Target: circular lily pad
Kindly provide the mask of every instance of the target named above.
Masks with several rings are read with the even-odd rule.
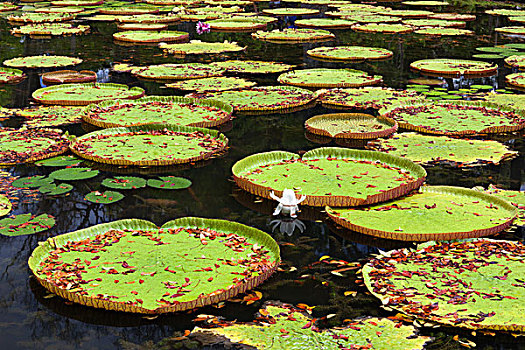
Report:
[[[416,329],[412,326],[403,325],[387,318],[366,318],[349,320],[349,326],[318,330],[314,319],[302,310],[288,305],[266,305],[263,309],[259,310],[260,314],[254,323],[240,323],[224,324],[216,328],[195,328],[191,333],[198,337],[199,333],[205,335],[207,340],[211,337],[225,338],[232,343],[259,349],[315,349],[321,346],[323,350],[353,349],[382,349],[387,348],[393,350],[403,350],[407,349],[418,350],[424,349],[425,343],[429,342],[431,338],[417,335]]]
[[[455,28],[433,27],[431,28],[424,28],[416,30],[415,33],[418,34],[434,36],[454,36],[469,35],[473,35],[474,33],[473,31],[464,29]]]
[[[79,71],[67,70],[62,70],[60,71],[56,71],[44,73],[42,75],[42,82],[46,85],[60,84],[67,83],[83,83],[96,82],[97,76],[95,72],[86,70]]]
[[[506,93],[502,94],[490,93],[485,96],[485,100],[490,103],[496,105],[506,108],[512,109],[520,111],[525,111],[525,94],[508,94]]]
[[[317,18],[310,18],[308,19],[301,19],[295,21],[295,25],[299,28],[309,28],[338,29],[347,29],[357,22],[352,20],[342,19]]]
[[[43,68],[62,67],[81,64],[82,59],[72,57],[62,56],[46,55],[41,56],[33,56],[19,57],[3,61],[3,64],[10,67],[23,68]]]
[[[207,23],[213,31],[226,31],[230,32],[247,31],[253,31],[257,30],[266,29],[267,25],[267,21],[262,21],[260,22],[248,19],[248,18],[231,18],[227,19],[218,19],[206,21],[206,25]]]
[[[9,218],[0,219],[0,235],[9,236],[18,236],[37,233],[48,230],[55,225],[55,218],[49,215],[45,214],[37,216],[30,214],[22,214]]]
[[[84,11],[85,11],[85,9],[80,7],[74,7],[68,6],[70,7],[48,7],[36,8],[33,10],[37,13],[80,13]]]
[[[381,14],[406,18],[426,18],[434,14],[434,13],[430,11],[418,10],[404,10],[400,9],[398,10],[389,9],[378,13]]]
[[[366,87],[364,88],[333,89],[320,91],[319,100],[323,105],[331,108],[348,109],[380,109],[395,104],[422,99],[415,91],[397,90],[386,88]]]
[[[433,13],[435,14],[431,14],[426,18],[433,19],[437,19],[455,21],[473,21],[476,19],[476,15],[470,14],[449,13]]]
[[[89,201],[90,202],[102,204],[109,204],[114,203],[123,199],[125,197],[121,193],[113,191],[106,191],[104,192],[94,191],[89,193],[85,196],[85,200]]]
[[[374,259],[364,266],[363,273],[365,283],[370,292],[388,306],[414,317],[451,326],[472,329],[484,329],[523,332],[525,327],[522,309],[523,301],[523,277],[525,266],[522,262],[522,258],[525,253],[525,247],[522,242],[500,241],[484,239],[465,241],[421,244],[417,249],[406,249],[391,251],[378,258]]]
[[[162,15],[148,14],[141,14],[143,15],[120,16],[117,17],[116,20],[123,23],[172,23],[180,21],[180,17],[175,14]]]
[[[418,27],[438,27],[442,28],[447,27],[451,27],[462,28],[466,26],[466,22],[461,21],[441,20],[439,19],[407,19],[402,21],[402,23],[408,25]]]
[[[389,58],[393,56],[393,52],[389,50],[380,48],[356,46],[337,46],[335,47],[318,47],[307,51],[307,55],[317,58],[328,60],[380,60]]]
[[[14,11],[20,7],[10,2],[0,2],[0,12],[3,12]]]
[[[33,162],[39,160],[53,157],[60,154],[65,153],[68,149],[69,142],[60,130],[46,129],[22,129],[0,128],[0,165],[12,165],[27,162]]]
[[[506,58],[505,59],[505,63],[508,65],[512,67],[516,67],[520,69],[525,68],[525,55],[514,55]]]
[[[439,137],[419,134],[415,133],[403,133],[388,139],[381,139],[377,140],[370,146],[372,149],[407,158],[414,162],[427,164],[446,163],[450,163],[455,165],[470,166],[491,163],[499,164],[502,160],[507,160],[518,155],[516,151],[512,151],[506,146],[497,141],[477,140],[470,140],[451,138],[444,136]]]
[[[217,77],[213,77],[179,81],[165,85],[168,87],[186,91],[207,92],[211,92],[243,89],[252,87],[256,85],[256,83],[241,78],[233,77],[224,77],[221,76]]]
[[[66,23],[42,23],[38,24],[30,24],[15,28],[11,29],[11,34],[20,35],[43,36],[47,36],[51,35],[56,36],[75,35],[87,33],[91,28],[87,25],[80,25],[76,26],[72,24]]]
[[[445,1],[441,1],[423,0],[417,0],[413,1],[404,1],[401,3],[405,5],[416,6],[447,6],[451,3]]]
[[[296,16],[309,15],[318,14],[319,10],[314,9],[302,8],[290,8],[280,7],[282,8],[268,9],[263,9],[263,13],[268,15],[283,16]]]
[[[411,84],[423,85],[434,86],[438,86],[445,85],[446,81],[440,79],[432,78],[413,78],[415,79],[410,79],[408,82]]]
[[[0,195],[0,216],[4,216],[8,214],[11,210],[12,209],[12,205],[10,201],[6,196],[2,195]]]
[[[397,130],[397,123],[385,119],[377,118],[369,114],[349,113],[339,113],[335,114],[325,114],[312,117],[305,122],[306,130],[314,134],[337,138],[362,139],[372,139],[389,136]]]
[[[73,186],[69,184],[63,183],[57,185],[53,184],[45,185],[38,188],[39,192],[46,194],[51,196],[60,195],[70,192],[73,188]]]
[[[516,87],[521,88],[525,88],[525,74],[521,73],[514,73],[506,76],[505,77],[505,82],[510,85]]]
[[[498,8],[500,9],[496,9],[486,10],[485,13],[492,15],[511,16],[525,16],[525,10],[518,10],[510,9]]]
[[[147,185],[154,188],[168,190],[172,190],[185,189],[191,186],[192,184],[191,180],[185,178],[172,176],[165,176],[163,177],[158,177],[161,179],[150,179],[147,181]]]
[[[149,96],[137,100],[131,101],[126,100],[106,101],[86,108],[82,117],[86,122],[103,128],[120,127],[125,127],[156,123],[176,125],[194,126],[201,127],[213,127],[224,123],[230,120],[233,108],[229,105],[219,101],[207,100],[199,100],[173,96]]]
[[[230,73],[257,74],[267,74],[278,73],[288,71],[294,68],[294,66],[287,64],[278,62],[264,61],[258,61],[248,60],[244,61],[238,60],[227,60],[229,61],[217,62],[213,62],[209,64],[225,70]]]
[[[159,9],[154,7],[149,7],[143,6],[145,7],[133,6],[121,6],[114,8],[103,8],[99,9],[98,13],[104,14],[115,15],[131,15],[150,14],[154,14],[159,13]]]
[[[507,19],[511,22],[514,22],[525,23],[525,16],[516,16],[514,17],[510,17]]]
[[[69,13],[48,13],[28,12],[19,14],[15,15],[15,14],[7,16],[7,20],[11,22],[34,23],[44,23],[57,22],[70,21],[75,19],[76,15]]]
[[[102,5],[104,1],[102,0],[57,0],[55,1],[51,1],[51,5],[56,6],[72,6],[76,7],[81,6],[95,6]]]
[[[351,12],[350,13],[340,12],[338,16],[345,19],[357,22],[366,24],[377,23],[391,23],[400,22],[402,19],[399,17],[384,15],[373,14],[365,13],[363,14]],[[334,15],[336,14],[338,13],[334,13]]]
[[[70,168],[67,168],[54,171],[49,174],[49,178],[61,181],[72,181],[89,179],[95,177],[99,174],[99,170],[94,170],[90,168],[80,167],[74,167]]]
[[[22,81],[26,78],[26,75],[21,70],[15,69],[10,68],[0,67],[0,84],[14,84],[18,83]]]
[[[359,87],[373,85],[382,82],[382,76],[376,75],[372,76],[365,72],[357,70],[347,69],[313,68],[315,69],[294,70],[290,72],[284,73],[278,77],[279,83],[284,84],[302,87],[330,88],[341,87]]]
[[[369,23],[367,24],[357,24],[351,27],[353,30],[357,31],[374,33],[397,34],[402,34],[409,33],[414,31],[413,27],[401,24],[376,23]]]
[[[113,178],[107,178],[102,181],[102,185],[109,188],[116,189],[124,190],[131,189],[136,189],[145,187],[147,182],[145,179],[137,177],[129,176],[120,176]]]
[[[446,76],[488,76],[497,74],[498,65],[480,61],[449,59],[425,59],[412,62],[410,65],[411,68],[422,72],[428,74]]]
[[[81,107],[58,106],[43,106],[35,108],[16,111],[16,115],[26,118],[24,126],[30,128],[53,127],[72,124],[81,123],[81,114],[85,108]]]
[[[232,171],[236,182],[239,187],[249,192],[265,198],[270,198],[270,192],[274,191],[278,196],[285,189],[295,189],[300,195],[307,195],[304,204],[312,206],[332,205],[337,206],[352,206],[372,204],[401,196],[420,186],[426,177],[426,172],[422,167],[402,158],[378,152],[339,148],[320,148],[305,153],[302,158],[293,153],[277,151],[256,154],[245,158],[234,164]]]
[[[132,74],[140,78],[160,80],[174,80],[195,79],[219,76],[223,74],[224,70],[220,68],[205,64],[197,63],[184,63],[180,64],[168,64],[154,65],[136,68],[131,71]]]
[[[509,109],[488,104],[464,101],[458,101],[453,103],[442,102],[434,103],[435,104],[422,102],[408,103],[404,105],[395,105],[379,111],[382,116],[396,120],[401,128],[412,130],[419,132],[425,133],[445,135],[458,135],[479,134],[513,132],[525,128],[525,119],[520,115]]]
[[[282,30],[264,31],[260,31],[251,34],[253,38],[260,40],[280,43],[281,42],[300,42],[317,41],[334,39],[335,35],[328,31],[319,29],[314,29],[302,28],[296,29],[290,28],[286,28]]]
[[[498,54],[475,54],[471,56],[473,57],[472,58],[482,59],[493,60],[501,59],[505,58],[505,56]]]
[[[55,157],[35,162],[35,165],[43,166],[56,167],[66,167],[75,166],[84,160],[78,158],[74,156],[57,156],[59,157]]]
[[[316,96],[311,92],[307,90],[299,88],[286,86],[267,86],[263,87],[254,87],[249,89],[235,90],[231,90],[219,92],[201,93],[194,93],[186,96],[195,98],[212,99],[222,101],[233,106],[234,110],[246,112],[288,111],[301,106],[306,105],[315,100]]]
[[[495,28],[495,31],[499,33],[515,35],[525,35],[525,27],[523,26],[509,26],[507,27],[503,27]]]
[[[326,208],[328,216],[338,224],[349,229],[362,233],[383,238],[410,241],[448,240],[487,236],[503,231],[509,227],[517,214],[517,209],[508,202],[499,198],[466,188],[445,186],[423,186],[414,194],[398,199],[365,208],[351,209],[343,209]]]
[[[50,185],[53,181],[53,179],[42,175],[37,175],[33,176],[20,178],[12,182],[12,186],[18,188],[37,188],[43,186]]]
[[[174,44],[160,43],[159,47],[169,53],[178,56],[183,56],[191,54],[215,54],[229,52],[233,52],[242,51],[246,48],[238,45],[234,42],[203,42],[199,40],[192,40],[188,43]]]
[[[147,31],[131,30],[129,31],[118,32],[113,34],[113,38],[116,40],[128,42],[139,43],[153,43],[166,42],[181,41],[189,39],[189,34],[185,32],[175,31],[161,31],[157,32]]]
[[[73,152],[81,157],[98,162],[109,164],[145,166],[159,166],[188,163],[210,158],[226,148],[228,140],[224,135],[209,129],[159,124],[146,125],[124,128],[112,128],[96,131],[77,138],[70,148]]]
[[[525,193],[521,191],[517,191],[501,189],[493,185],[489,185],[489,187],[485,190],[483,192],[503,199],[508,201],[518,209],[518,217],[514,220],[513,224],[522,226],[525,225]]]
[[[144,89],[137,87],[128,88],[130,87],[121,84],[103,83],[89,83],[87,84],[63,84],[39,89],[33,92],[32,97],[40,103],[45,104],[57,105],[78,106],[82,106],[100,102],[105,100],[126,99],[136,99],[144,96]]]
[[[163,31],[167,29],[168,29],[168,24],[154,23],[123,23],[117,25],[118,30],[125,31]]]
[[[147,221],[135,219],[117,221],[50,238],[45,243],[34,250],[29,260],[29,266],[41,284],[53,293],[72,301],[93,307],[130,312],[156,314],[192,309],[225,300],[259,285],[275,271],[280,261],[278,244],[267,234],[251,227],[228,221],[196,218],[182,218],[167,223],[160,228]],[[85,269],[86,264],[93,268]]]

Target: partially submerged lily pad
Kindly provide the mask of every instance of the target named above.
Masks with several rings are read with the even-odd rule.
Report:
[[[373,116],[368,114],[350,113],[337,113],[335,114],[325,114],[312,117],[305,122],[306,130],[314,134],[337,138],[362,139],[372,139],[389,136],[397,130],[397,123]]]
[[[295,42],[302,42],[315,41],[335,39],[335,35],[328,31],[319,29],[312,29],[302,28],[296,29],[290,28],[286,28],[282,30],[264,31],[259,31],[255,33],[252,33],[252,37],[259,40],[274,42],[278,43]]]
[[[10,67],[23,68],[42,68],[61,67],[75,65],[80,64],[83,60],[79,58],[70,57],[66,56],[43,55],[41,56],[34,56],[18,57],[11,59],[5,60],[3,64]]]
[[[160,43],[159,47],[168,53],[177,56],[183,56],[193,54],[215,54],[229,52],[235,52],[242,51],[246,48],[238,45],[234,42],[203,42],[199,40],[192,40],[188,43],[174,44]]]
[[[129,42],[136,43],[155,43],[166,42],[181,41],[189,39],[189,34],[185,32],[175,31],[165,31],[165,30],[156,32],[148,31],[132,30],[127,31],[119,32],[113,34],[113,38],[116,40]]]
[[[125,197],[121,193],[113,191],[106,191],[104,192],[94,191],[89,193],[85,196],[85,200],[89,201],[90,202],[101,204],[109,204],[114,203],[123,199]]]
[[[352,209],[326,208],[328,216],[338,224],[349,229],[362,233],[383,238],[410,241],[451,240],[487,236],[495,234],[509,228],[518,212],[516,208],[506,201],[499,198],[476,191],[460,187],[442,186],[423,186],[418,191],[400,199],[374,205],[369,207]]]
[[[393,52],[389,50],[380,48],[357,46],[337,46],[335,47],[318,47],[307,51],[307,54],[312,57],[327,60],[380,60],[389,58],[393,56]]]
[[[249,156],[235,163],[232,169],[234,179],[239,187],[249,192],[265,198],[270,198],[270,192],[274,191],[278,195],[285,189],[295,189],[300,195],[307,195],[304,204],[312,206],[332,205],[337,206],[351,206],[371,204],[387,200],[401,196],[420,186],[426,177],[426,173],[424,169],[408,160],[378,152],[339,148],[319,148],[305,153],[302,158],[293,153],[280,151],[266,152]]]
[[[55,225],[55,218],[49,215],[45,214],[37,216],[30,214],[21,214],[11,217],[13,218],[5,218],[0,220],[0,235],[9,236],[18,236],[32,234],[48,230]]]
[[[497,74],[498,66],[491,63],[479,61],[452,59],[425,59],[412,62],[410,65],[411,68],[427,74],[442,76],[488,76]]]
[[[165,80],[175,80],[196,79],[223,75],[224,69],[223,69],[206,64],[198,63],[183,63],[181,64],[169,64],[151,65],[149,66],[136,68],[131,71],[132,74],[140,78],[146,79]]]
[[[186,91],[207,92],[211,92],[243,89],[252,87],[256,85],[256,83],[243,79],[244,78],[218,76],[218,77],[203,78],[179,81],[172,83],[166,84],[167,87]]]
[[[161,166],[194,162],[210,158],[223,151],[228,143],[228,139],[222,134],[214,130],[190,127],[161,124],[150,124],[139,126],[103,129],[98,131],[92,132],[77,138],[70,148],[73,152],[81,157],[98,162],[117,165],[154,166]]]
[[[301,87],[331,88],[342,87],[359,87],[373,85],[382,82],[382,76],[378,75],[368,75],[367,72],[351,69],[312,68],[312,69],[296,70],[282,74],[278,78],[279,83],[284,84]]]
[[[228,221],[196,218],[183,218],[168,222],[159,228],[151,222],[135,219],[117,221],[50,238],[45,243],[34,250],[29,260],[29,266],[41,284],[53,293],[74,302],[93,307],[129,312],[154,314],[181,311],[211,304],[231,298],[260,284],[274,272],[280,261],[278,244],[267,234],[254,228]],[[86,260],[92,268],[86,270]],[[151,250],[156,252],[152,258]]]
[[[59,106],[42,106],[35,108],[19,110],[15,114],[25,118],[25,125],[30,128],[52,127],[80,123],[82,120],[81,115],[84,109],[83,107]]]
[[[42,175],[37,175],[33,176],[19,178],[11,183],[12,186],[18,188],[37,188],[43,186],[50,185],[53,181],[53,179]]]
[[[10,68],[0,67],[0,84],[15,84],[20,82],[26,78],[26,75],[21,70],[15,69]]]
[[[447,163],[464,166],[466,165],[471,166],[491,163],[498,164],[504,160],[508,160],[517,156],[518,152],[510,150],[507,146],[499,142],[490,140],[471,140],[452,138],[444,136],[439,137],[414,133],[403,133],[394,136],[388,139],[381,139],[374,142],[369,148],[406,158],[415,162],[427,164]]]
[[[136,189],[145,187],[147,182],[145,179],[139,177],[127,176],[118,176],[114,178],[107,178],[102,181],[102,185],[109,188],[116,189],[124,190],[131,189]]]
[[[78,158],[74,156],[59,156],[57,157],[49,158],[47,159],[35,162],[35,165],[54,167],[66,167],[78,165],[79,163],[83,161],[83,160]]]
[[[525,247],[522,242],[500,241],[485,239],[465,241],[421,244],[417,249],[405,249],[391,251],[369,262],[363,269],[364,280],[369,291],[389,307],[400,311],[410,316],[455,327],[523,332],[525,327],[522,309],[523,299],[523,277],[525,269],[522,259],[525,253]]]
[[[61,181],[72,181],[89,179],[95,177],[99,174],[99,171],[84,167],[73,167],[71,168],[67,168],[54,171],[49,174],[49,178]]]
[[[209,64],[226,70],[226,72],[232,73],[255,74],[267,74],[278,73],[288,71],[294,68],[295,66],[279,62],[265,61],[241,60],[227,60],[229,61],[217,62],[213,62]]]
[[[318,92],[319,96],[319,100],[323,105],[332,108],[347,109],[370,109],[380,109],[395,104],[422,99],[422,97],[414,91],[400,90],[396,90],[389,88],[366,87],[364,88],[355,88],[322,90]]]
[[[52,196],[61,195],[70,192],[73,188],[72,184],[62,183],[57,185],[53,184],[50,184],[42,186],[38,188],[39,192]]]

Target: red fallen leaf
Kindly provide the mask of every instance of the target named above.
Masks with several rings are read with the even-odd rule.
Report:
[[[119,283],[119,280],[114,280],[114,283]]]
[[[281,327],[280,332],[284,334],[288,334],[290,332],[286,330],[282,328]]]
[[[213,277],[209,277],[211,278],[208,278],[208,282],[209,282],[213,281]]]
[[[369,184],[367,184],[366,188],[376,188],[377,186]]]
[[[139,278],[139,282],[140,284],[144,283],[144,280],[140,279]]]
[[[143,303],[143,300],[141,299],[136,299],[137,302],[141,304]]]
[[[132,294],[137,295],[138,295],[138,292],[136,291],[131,291]]]

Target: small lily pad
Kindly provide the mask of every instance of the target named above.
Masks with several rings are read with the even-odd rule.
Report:
[[[57,185],[53,184],[45,185],[41,187],[38,189],[40,192],[51,196],[60,195],[70,192],[73,188],[73,186],[69,184],[65,183],[62,183]]]
[[[20,178],[12,182],[12,186],[19,188],[36,188],[47,185],[51,184],[53,181],[53,179],[47,177],[42,175],[35,175],[37,176],[33,176]]]
[[[124,198],[124,197],[125,196],[118,192],[112,191],[98,192],[100,191],[95,191],[88,193],[85,197],[86,200],[94,203],[107,204],[115,203],[115,202],[119,201]]]
[[[103,179],[102,185],[109,188],[125,190],[123,189],[136,189],[145,187],[148,182],[144,179],[139,177],[125,176],[119,176],[119,177]]]
[[[185,178],[172,176],[166,176],[164,177],[160,177],[160,180],[156,179],[150,179],[147,181],[147,185],[154,188],[169,190],[184,189],[190,187],[192,184],[191,180]]]
[[[0,216],[2,216],[6,215],[11,211],[12,207],[12,205],[10,201],[6,196],[0,195]]]
[[[54,167],[62,167],[73,166],[78,164],[84,160],[78,158],[74,156],[57,156],[59,157],[55,157],[35,162],[35,165]]]
[[[91,169],[91,168],[78,167],[76,168],[69,168],[57,170],[53,172],[49,175],[50,178],[62,181],[69,181],[89,179],[94,177],[98,175],[100,171]]]
[[[0,234],[7,236],[17,236],[37,233],[38,232],[46,231],[47,230],[55,225],[55,218],[47,214],[43,214],[38,216],[35,216],[31,214],[22,214],[12,217],[14,218],[7,218],[0,220]]]

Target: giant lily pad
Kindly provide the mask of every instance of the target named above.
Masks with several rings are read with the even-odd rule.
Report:
[[[489,187],[483,192],[503,199],[508,201],[516,207],[518,208],[518,217],[512,222],[516,225],[525,225],[525,193],[521,191],[518,191],[501,189],[493,185],[489,185]]]
[[[38,7],[34,9],[34,12],[39,13],[70,13],[75,14],[80,13],[85,11],[85,9],[81,7],[73,7],[69,6],[71,7]]]
[[[121,84],[103,83],[93,83],[91,84],[63,84],[39,89],[33,92],[32,97],[39,102],[43,104],[62,105],[70,105],[77,106],[88,105],[92,103],[97,103],[105,100],[126,99],[136,99],[144,96],[144,89],[137,87],[128,88],[130,87]]]
[[[124,190],[129,189],[136,189],[145,187],[147,182],[145,179],[139,177],[127,176],[117,176],[119,177],[103,179],[102,185],[109,188],[116,189]]]
[[[519,94],[502,94],[491,93],[485,96],[486,101],[492,104],[501,106],[505,108],[510,108],[521,111],[525,111],[525,95]]]
[[[410,65],[411,68],[422,72],[428,74],[442,76],[485,76],[496,75],[498,67],[494,64],[480,61],[449,59],[425,59],[412,62]]]
[[[340,209],[327,207],[327,213],[332,220],[342,226],[358,232],[383,238],[410,241],[449,240],[487,236],[500,232],[508,228],[518,213],[517,209],[508,202],[499,198],[466,188],[445,186],[423,186],[417,192],[406,197],[364,208],[350,209],[344,208]]]
[[[506,34],[517,35],[521,36],[525,35],[525,27],[523,26],[509,26],[507,27],[503,27],[495,28],[495,31],[501,33]]]
[[[206,22],[212,30],[221,31],[235,32],[240,31],[253,31],[257,30],[266,29],[267,25],[267,21],[255,21],[248,18],[230,18],[228,19],[218,19],[207,21]]]
[[[28,12],[23,13],[15,15],[15,14],[7,16],[8,21],[14,22],[31,23],[61,22],[66,21],[70,21],[75,19],[76,15],[69,13],[48,13]]]
[[[229,221],[195,218],[183,218],[168,222],[159,228],[151,222],[135,219],[117,221],[50,238],[45,243],[34,250],[29,260],[29,266],[41,284],[53,293],[72,301],[93,307],[130,312],[155,314],[181,311],[207,305],[231,298],[260,284],[274,272],[280,261],[278,244],[268,235],[256,229]]]
[[[338,148],[320,148],[305,153],[302,158],[293,153],[280,151],[261,153],[249,156],[235,163],[232,170],[237,185],[246,191],[265,198],[270,198],[270,192],[274,191],[278,194],[285,189],[295,189],[300,195],[307,195],[304,204],[314,206],[332,205],[337,206],[351,206],[371,204],[387,200],[401,196],[420,186],[426,177],[426,173],[424,169],[408,160],[378,152]]]
[[[466,23],[462,21],[443,20],[437,19],[408,19],[402,21],[402,23],[408,25],[416,27],[453,27],[462,28],[466,26]]]
[[[405,5],[416,6],[447,6],[451,3],[445,1],[421,0],[416,0],[414,1],[404,1],[401,3]]]
[[[476,15],[471,14],[455,13],[434,13],[436,14],[431,14],[426,18],[433,19],[437,19],[455,21],[472,21],[476,19]]]
[[[75,65],[82,63],[82,59],[71,57],[65,56],[44,55],[40,56],[33,56],[19,57],[3,61],[3,64],[10,67],[23,68],[42,68],[61,67]]]
[[[283,84],[304,87],[333,88],[340,87],[359,87],[373,85],[382,82],[382,76],[376,75],[373,76],[363,71],[351,69],[314,68],[314,69],[295,70],[290,72],[284,73],[278,77],[278,81]]]
[[[0,12],[4,12],[13,11],[19,8],[18,7],[18,6],[10,2],[0,2]]]
[[[82,6],[93,6],[102,5],[104,1],[102,0],[58,0],[54,1],[50,1],[53,6],[71,6],[75,7]]]
[[[326,90],[319,91],[319,101],[325,106],[333,108],[349,109],[353,108],[358,109],[370,109],[368,108],[379,109],[384,108],[391,105],[409,101],[413,101],[422,98],[415,91],[397,90],[386,88],[367,87],[363,88],[334,89]]]
[[[369,262],[363,269],[364,281],[370,292],[390,307],[415,317],[456,327],[475,329],[505,330],[523,332],[525,327],[522,309],[523,301],[523,276],[525,272],[525,266],[522,262],[525,251],[525,247],[522,242],[501,241],[481,239],[466,241],[437,243],[433,242],[420,245],[417,250],[411,249],[395,250]]]
[[[356,22],[352,20],[342,19],[315,18],[310,18],[308,19],[302,19],[295,21],[295,25],[300,28],[309,28],[338,29],[347,29],[351,27]]]
[[[22,129],[0,128],[0,165],[12,165],[27,162],[31,162],[56,156],[66,152],[68,148],[69,142],[65,136],[58,130],[48,129]]]
[[[21,70],[8,68],[0,67],[0,84],[13,83],[18,83],[25,79],[26,75]]]
[[[255,33],[252,33],[252,37],[259,40],[275,42],[279,43],[282,42],[305,42],[312,41],[329,40],[335,38],[335,35],[328,31],[319,29],[314,29],[300,28],[298,29],[286,28],[282,30],[264,31],[259,31]]]
[[[180,64],[168,64],[154,65],[132,69],[132,74],[140,78],[162,80],[172,80],[195,79],[219,76],[225,71],[223,69],[205,64],[197,63],[184,63]]]
[[[96,105],[90,105],[85,111],[82,117],[88,123],[104,128],[133,126],[156,123],[203,127],[213,127],[224,123],[230,120],[233,108],[229,105],[219,101],[209,100],[199,100],[173,96],[149,96],[137,100],[131,101],[126,100],[106,101],[100,103]]]
[[[381,24],[389,23],[393,23],[401,21],[401,18],[392,16],[364,13],[365,14],[350,12],[351,13],[343,12],[338,12],[336,13],[332,13],[332,15],[336,15],[347,20],[355,21],[356,22],[368,24],[375,23],[383,23]]]
[[[203,78],[179,81],[165,85],[168,87],[186,91],[207,92],[213,92],[220,91],[244,89],[252,87],[256,85],[256,83],[242,78],[217,76],[217,77]]]
[[[412,32],[414,29],[413,27],[401,24],[376,23],[369,23],[367,24],[357,24],[351,27],[353,30],[357,31],[374,33],[397,34],[403,34]]]
[[[16,111],[16,115],[26,118],[25,125],[30,128],[53,127],[78,123],[82,122],[81,114],[85,108],[81,107],[58,106],[44,106],[35,108]]]
[[[188,43],[174,44],[160,43],[159,47],[169,53],[178,56],[183,56],[193,54],[215,54],[229,52],[233,52],[242,51],[246,48],[238,45],[234,42],[203,42],[199,40],[192,40]]]
[[[155,43],[164,42],[181,41],[189,39],[189,34],[185,32],[175,31],[161,31],[155,32],[149,31],[131,30],[129,31],[118,32],[113,34],[113,38],[116,40],[137,43]]]
[[[507,65],[521,69],[525,68],[525,55],[515,55],[507,57],[505,60],[504,60]]]
[[[55,220],[51,215],[44,214],[37,216],[30,214],[21,214],[15,216],[11,218],[5,218],[0,220],[0,235],[9,236],[17,236],[37,233],[48,230],[55,225]]]
[[[434,14],[434,13],[430,11],[420,10],[403,10],[401,9],[397,10],[390,9],[379,12],[381,14],[406,18],[426,18]]]
[[[113,191],[106,191],[104,192],[94,191],[89,193],[85,196],[85,200],[86,200],[93,203],[104,204],[110,204],[114,203],[123,199],[125,197],[121,193]]]
[[[247,112],[268,111],[287,111],[307,104],[315,100],[315,95],[309,91],[301,88],[281,86],[267,86],[263,87],[256,87],[249,89],[221,91],[223,92],[197,93],[188,95],[188,97],[210,99],[214,99],[222,101],[233,106],[235,110]]]
[[[511,16],[525,16],[525,10],[510,9],[498,8],[500,9],[496,9],[486,10],[485,13],[492,15]]]
[[[74,153],[84,158],[103,163],[121,165],[149,165],[156,166],[177,164],[193,162],[209,158],[221,152],[226,148],[228,140],[224,135],[209,129],[159,124],[150,124],[141,126],[104,129],[90,133],[76,139],[70,148]]]
[[[59,71],[47,72],[42,74],[42,80],[43,84],[48,85],[60,84],[67,83],[83,83],[96,82],[97,78],[96,72],[84,70],[80,71],[68,70],[61,70]]]
[[[125,31],[162,31],[168,29],[168,24],[156,23],[124,23],[117,25],[118,30]]]
[[[516,87],[524,89],[525,87],[525,74],[521,73],[514,73],[506,76],[505,77],[505,82],[510,85]]]
[[[418,132],[445,135],[458,135],[479,134],[513,132],[525,128],[525,120],[523,116],[510,109],[489,104],[463,101],[459,101],[454,103],[448,102],[428,103],[422,102],[418,102],[394,105],[379,111],[382,116],[398,121],[400,127]]]
[[[325,114],[312,117],[305,122],[306,130],[314,134],[337,138],[362,139],[373,139],[390,135],[397,130],[397,123],[384,119],[375,117],[371,115],[365,114],[339,113],[335,114]]]
[[[389,58],[393,56],[393,52],[389,50],[380,48],[356,46],[337,46],[335,47],[318,47],[307,51],[307,54],[312,57],[327,60],[377,60]]]
[[[309,15],[318,14],[319,10],[314,9],[302,8],[292,8],[280,7],[282,8],[268,9],[264,9],[262,12],[265,14],[279,16],[294,16]]]
[[[11,210],[12,209],[12,205],[10,201],[6,196],[2,195],[0,195],[0,216],[4,216],[8,214]]]
[[[415,350],[424,349],[425,343],[429,342],[431,338],[417,335],[416,329],[412,326],[407,326],[387,318],[367,318],[352,320],[349,326],[322,330],[318,329],[313,319],[303,311],[290,305],[268,305],[262,309],[256,323],[235,323],[215,328],[197,328],[192,331],[194,335],[202,334],[226,338],[231,342],[258,349],[317,349],[321,348],[325,350],[354,349],[401,350],[411,349]]]
[[[154,14],[159,13],[159,9],[154,7],[138,6],[121,6],[114,8],[101,8],[98,12],[102,14],[117,15],[133,15],[150,14]]]
[[[177,22],[181,19],[178,15],[174,14],[163,15],[147,14],[143,14],[141,15],[123,16],[119,16],[115,19],[119,22],[126,23],[172,23]]]
[[[94,170],[90,168],[80,167],[74,167],[70,168],[67,168],[54,171],[49,175],[50,178],[62,181],[73,181],[89,179],[95,177],[99,174],[99,170]]]
[[[517,156],[518,152],[510,150],[507,146],[496,141],[484,140],[470,140],[451,138],[444,136],[439,137],[414,133],[403,133],[388,139],[381,139],[374,142],[371,146],[372,149],[407,158],[415,162],[428,164],[441,163],[450,163],[456,165],[475,165],[491,163],[499,164],[502,161]]]
[[[244,61],[238,60],[227,60],[229,61],[217,62],[212,62],[210,65],[218,67],[224,69],[228,72],[234,73],[255,74],[265,74],[278,73],[288,71],[294,68],[294,66],[287,64],[278,62],[264,61],[258,61],[248,60]]]
[[[475,33],[474,32],[470,30],[455,28],[436,27],[432,27],[430,28],[422,28],[415,31],[416,34],[419,34],[433,36],[453,36],[472,35]]]
[[[50,36],[48,35],[59,36],[84,34],[90,30],[90,27],[87,25],[80,25],[76,26],[72,24],[66,23],[43,23],[39,24],[30,24],[22,26],[17,28],[13,28],[11,31],[12,34],[24,35],[41,36]]]

